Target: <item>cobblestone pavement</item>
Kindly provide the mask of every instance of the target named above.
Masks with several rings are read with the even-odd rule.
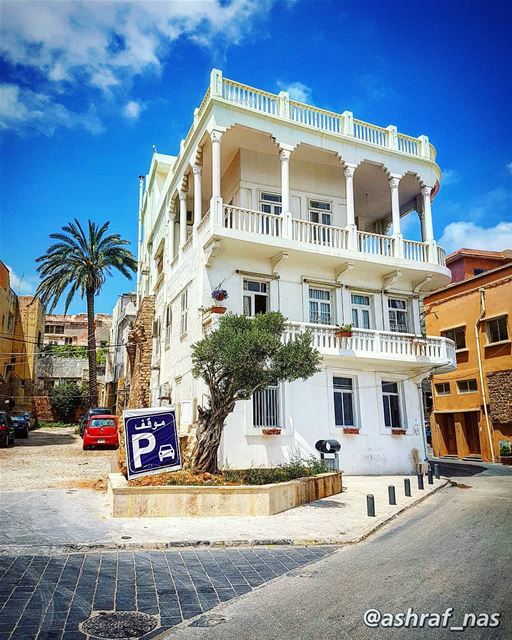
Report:
[[[0,555],[0,631],[0,640],[84,640],[87,636],[80,631],[79,625],[95,612],[110,611],[136,611],[155,616],[159,628],[143,637],[150,637],[209,610],[221,603],[246,593],[276,577],[304,566],[334,551],[334,547],[248,548],[217,550],[185,550],[177,551],[80,553],[55,555]]]

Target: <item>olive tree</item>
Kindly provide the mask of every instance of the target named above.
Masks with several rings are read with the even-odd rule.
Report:
[[[202,378],[208,387],[208,405],[198,407],[198,425],[193,460],[194,471],[214,473],[218,472],[217,454],[225,421],[239,400],[249,400],[255,392],[262,388],[280,383],[309,378],[319,369],[321,356],[313,346],[310,332],[301,333],[287,340],[283,340],[286,319],[279,312],[269,312],[252,318],[242,315],[228,315],[221,318],[218,328],[192,346],[193,376]]]

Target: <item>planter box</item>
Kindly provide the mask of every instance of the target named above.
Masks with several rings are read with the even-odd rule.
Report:
[[[358,428],[354,428],[346,427],[347,428],[343,428],[343,433],[346,434],[359,434],[359,430],[360,431]]]
[[[504,465],[512,466],[512,456],[507,455],[505,456],[500,456],[501,463]]]
[[[392,435],[406,435],[407,433],[408,432],[404,429],[392,429],[391,431]]]
[[[342,489],[342,472],[329,472],[317,476],[297,479],[287,482],[264,485],[216,486],[129,486],[125,477],[118,473],[110,473],[108,481],[108,495],[113,517],[160,517],[175,516],[182,517],[272,515],[318,499],[340,493]]]

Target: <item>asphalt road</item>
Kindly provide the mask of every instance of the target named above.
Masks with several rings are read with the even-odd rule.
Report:
[[[476,477],[459,479],[461,486],[442,490],[419,508],[415,508],[362,543],[341,549],[312,565],[276,580],[255,591],[211,611],[203,623],[214,625],[209,628],[182,625],[163,637],[175,640],[218,639],[341,640],[371,640],[396,638],[440,640],[450,638],[505,640],[512,637],[512,476]],[[363,613],[369,609],[376,609],[383,613],[406,613],[411,606],[413,613],[442,613],[453,607],[447,628],[414,628],[368,628],[363,621]],[[450,630],[448,627],[461,626],[467,613],[501,613],[500,626],[492,628],[467,628],[463,631]]]

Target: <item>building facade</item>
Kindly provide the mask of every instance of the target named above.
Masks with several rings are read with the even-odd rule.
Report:
[[[44,309],[40,300],[31,296],[17,296],[10,285],[10,274],[8,268],[0,260],[0,397],[0,402],[8,398],[13,398],[16,403],[16,409],[30,409],[34,390],[36,360],[43,343],[44,317]]]
[[[87,313],[66,315],[60,314],[48,314],[45,319],[44,334],[44,344],[80,346],[87,346]],[[96,343],[98,347],[105,346],[109,343],[112,318],[110,314],[97,313],[95,316],[95,331]]]
[[[452,275],[452,282],[459,282],[493,269],[505,264],[512,262],[512,250],[508,250],[501,252],[482,250],[462,248],[448,255],[445,262]]]
[[[455,341],[457,369],[452,372],[434,375],[432,380],[433,410],[431,416],[433,455],[481,459],[485,461],[499,461],[500,441],[512,441],[512,356],[511,345],[512,327],[510,318],[512,313],[512,261],[502,261],[502,266],[487,269],[488,263],[482,265],[481,252],[475,252],[475,259],[484,271],[436,291],[425,299],[425,318],[429,334],[448,337]],[[464,249],[466,262],[472,250]]]
[[[308,328],[323,358],[321,371],[309,379],[257,392],[251,401],[240,402],[226,421],[218,463],[235,467],[266,466],[284,462],[293,456],[314,454],[316,440],[335,437],[342,443],[341,466],[346,473],[410,473],[414,460],[424,455],[421,382],[433,369],[450,371],[455,363],[454,344],[449,338],[423,336],[420,327],[421,296],[450,282],[444,251],[434,240],[431,201],[439,187],[440,171],[435,162],[435,150],[426,137],[413,138],[399,133],[394,125],[383,128],[357,120],[350,111],[338,114],[295,102],[285,92],[275,95],[225,79],[220,71],[213,69],[209,87],[177,156],[154,154],[140,206],[138,301],[154,297],[150,404],[176,403],[181,434],[194,434],[198,405],[205,403],[205,387],[191,375],[191,345],[216,325],[220,316],[213,309],[212,291],[219,287],[228,291],[227,312],[251,315],[271,310],[281,311],[288,320],[286,341]],[[421,216],[422,242],[405,239],[401,231],[401,219],[409,214]],[[352,337],[337,337],[336,330],[340,324],[352,324]]]
[[[105,406],[115,407],[117,414],[121,412],[127,401],[128,387],[127,383],[128,365],[127,347],[129,340],[129,334],[136,317],[136,293],[126,293],[120,296],[113,310],[111,329],[109,339],[110,344],[107,355],[105,378]]]

